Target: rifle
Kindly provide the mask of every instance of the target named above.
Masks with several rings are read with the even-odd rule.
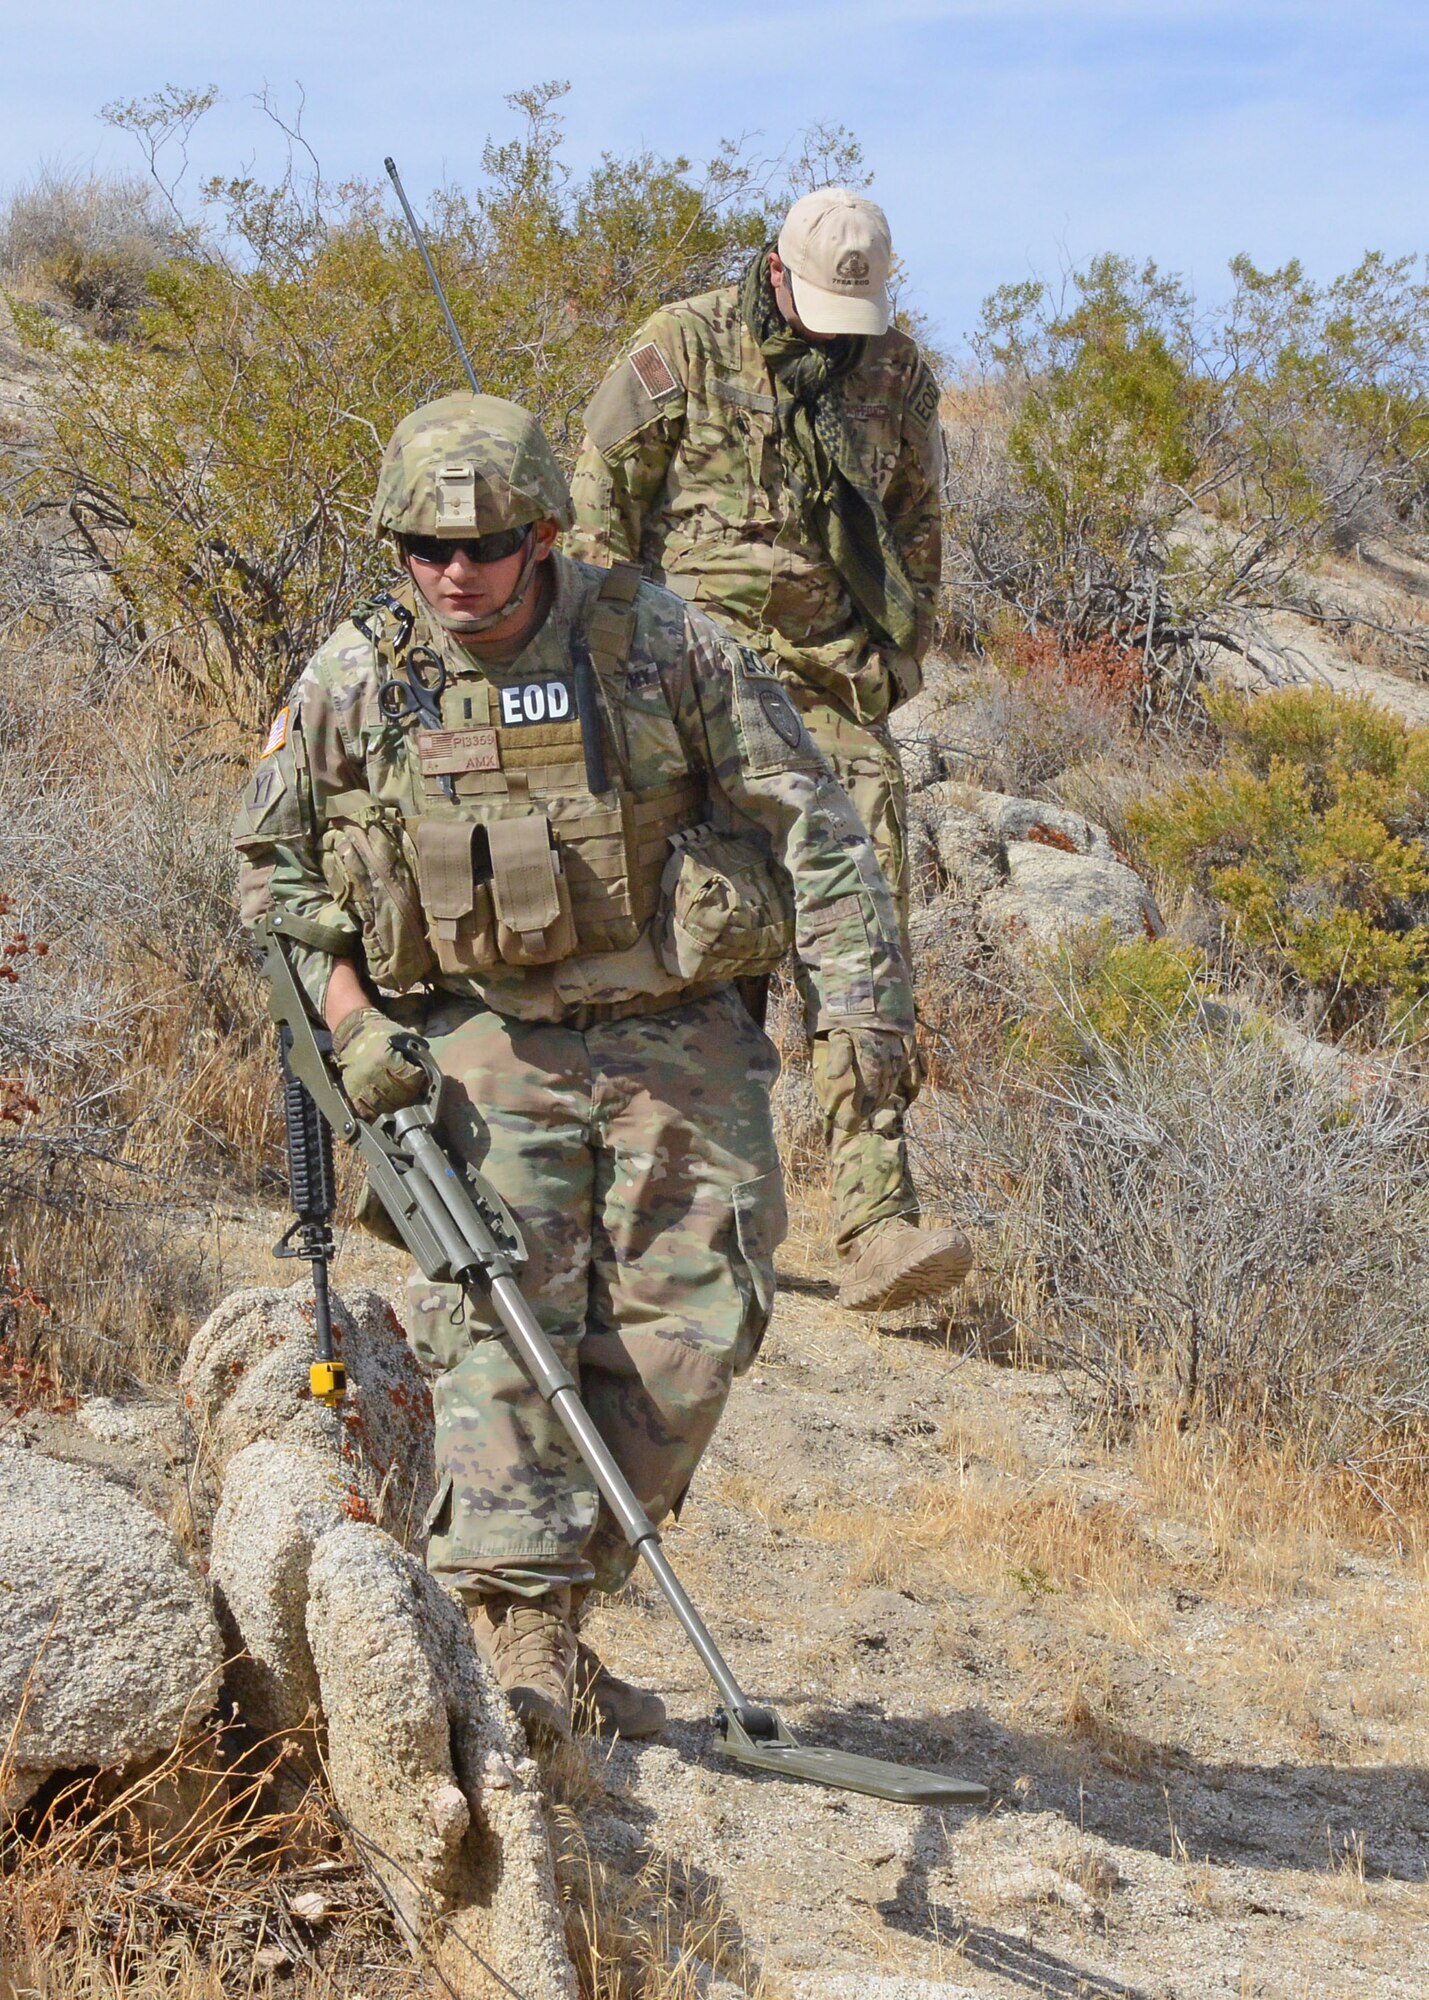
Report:
[[[672,1568],[659,1537],[579,1397],[575,1381],[550,1344],[515,1280],[526,1254],[519,1228],[494,1187],[444,1145],[436,1122],[442,1075],[425,1043],[414,1035],[396,1044],[428,1073],[428,1093],[420,1103],[371,1119],[360,1119],[349,1104],[332,1065],[329,1039],[317,1028],[289,958],[286,914],[277,909],[255,929],[270,990],[270,1013],[285,1036],[289,1072],[306,1094],[315,1114],[361,1154],[374,1192],[428,1279],[489,1297],[510,1344],[544,1400],[554,1409],[632,1547],[642,1557],[722,1698],[714,1719],[721,1752],[751,1766],[842,1789],[925,1806],[985,1803],[984,1785],[831,1749],[800,1745],[773,1709],[750,1702]]]

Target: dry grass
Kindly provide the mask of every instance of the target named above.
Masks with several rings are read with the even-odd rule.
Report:
[[[837,1546],[845,1552],[841,1586],[848,1595],[870,1586],[914,1592],[926,1601],[959,1592],[1009,1603],[1063,1595],[1115,1597],[1171,1585],[1177,1570],[1158,1550],[1129,1504],[1086,1497],[1063,1485],[1040,1487],[970,1471],[960,1476],[909,1482],[883,1507],[838,1496],[794,1500],[774,1493],[760,1476],[739,1472],[724,1476],[715,1489],[719,1498],[772,1528]]]
[[[359,1990],[383,2000],[405,2000],[423,1989],[373,1879],[316,1786],[303,1780],[287,1745],[267,1745],[236,1759],[232,1742],[218,1730],[177,1750],[138,1778],[84,1777],[33,1803],[6,1836],[0,1890],[0,1988],[22,2000],[80,2000],[118,1992],[206,2000],[265,1989],[280,1975],[286,1991],[316,2000]]]
[[[121,1992],[146,2000],[227,2000],[275,1990],[305,2000],[361,1993],[369,2000],[410,2000],[431,1990],[435,1971],[411,1955],[361,1847],[308,1769],[319,1761],[316,1746],[287,1741],[238,1752],[233,1737],[217,1728],[133,1778],[82,1777],[31,1802],[0,1845],[0,1994],[7,2000],[95,2000]],[[698,2000],[714,1970],[739,1979],[755,2000],[778,2000],[750,1963],[740,1932],[714,1885],[665,1853],[643,1852],[621,1869],[597,1858],[587,1837],[590,1818],[608,1796],[601,1754],[577,1744],[545,1760],[557,1873],[582,2000]]]
[[[1158,1428],[1168,1411],[1181,1428],[1227,1438],[1233,1463],[1273,1446],[1303,1473],[1354,1486],[1392,1524],[1422,1511],[1429,1484],[1429,1361],[1420,1332],[1428,1309],[1429,1115],[1417,1101],[1413,1079],[1386,1066],[1355,1099],[1297,1069],[1275,1046],[1239,1033],[1215,1034],[1175,1023],[1133,1045],[1114,1045],[1079,1018],[1080,1061],[1037,1076],[1012,1063],[928,1100],[919,1129],[919,1164],[938,1204],[986,1222],[985,1263],[1002,1281],[1028,1351],[1056,1357],[1107,1423]]]
[[[1388,1545],[1408,1553],[1429,1544],[1429,1519],[1416,1508],[1406,1518],[1390,1515],[1360,1481],[1314,1467],[1294,1448],[1267,1438],[1250,1443],[1208,1427],[1181,1427],[1174,1412],[1140,1428],[1133,1441],[1132,1458],[1147,1507],[1160,1518],[1190,1525],[1203,1539],[1205,1568],[1221,1588],[1250,1603],[1291,1598],[1322,1586],[1348,1548],[1383,1550]]]
[[[1048,785],[1062,773],[1091,759],[1124,771],[1134,769],[1141,762],[1126,703],[1053,670],[1039,671],[1006,665],[993,658],[960,681],[956,703],[940,710],[930,737],[944,772],[984,789],[1016,796],[1046,796]]]
[[[20,976],[0,987],[0,1075],[19,1077],[39,1111],[0,1127],[0,1253],[51,1310],[16,1329],[69,1391],[167,1379],[193,1324],[214,1302],[198,1224],[215,1191],[275,1186],[278,1138],[273,1060],[256,978],[236,931],[226,824],[242,751],[172,690],[98,683],[96,664],[63,625],[48,637],[32,616],[0,633],[0,879],[17,903],[12,924],[47,950],[14,961]],[[102,758],[95,730],[96,712],[104,716]]]
[[[713,1974],[737,1982],[737,1990],[756,2000],[777,2000],[777,1989],[753,1966],[739,1926],[716,1885],[667,1853],[648,1853],[634,1871],[616,1870],[594,1856],[577,1817],[563,1811],[556,1815],[557,1875],[568,1897],[567,1938],[584,2000],[701,2000]]]

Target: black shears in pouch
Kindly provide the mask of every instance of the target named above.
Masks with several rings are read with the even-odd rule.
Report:
[[[448,675],[444,663],[432,648],[420,642],[402,654],[403,677],[389,676],[380,684],[377,697],[379,710],[386,720],[400,722],[416,717],[427,727],[440,729],[442,725],[441,697],[448,683]]]
[[[373,601],[396,613],[402,625],[396,651],[402,667],[402,675],[387,674],[377,689],[377,706],[385,721],[402,724],[415,719],[428,729],[441,730],[443,723],[441,700],[449,679],[445,665],[435,650],[425,643],[408,645],[413,625],[412,612],[386,592]],[[454,778],[445,774],[440,781],[449,800],[456,801]],[[361,616],[355,614],[353,622],[371,642],[374,637]]]

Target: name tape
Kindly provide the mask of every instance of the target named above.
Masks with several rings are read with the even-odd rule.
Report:
[[[460,730],[418,732],[419,765],[422,771],[430,775],[455,775],[470,772],[495,772],[501,769],[497,731],[489,726]]]

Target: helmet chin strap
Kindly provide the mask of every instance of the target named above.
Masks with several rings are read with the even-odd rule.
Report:
[[[509,618],[524,607],[536,579],[537,557],[534,523],[526,529],[523,563],[511,592],[501,606],[478,616],[451,617],[428,601],[427,610],[443,629],[459,637],[477,636]]]

